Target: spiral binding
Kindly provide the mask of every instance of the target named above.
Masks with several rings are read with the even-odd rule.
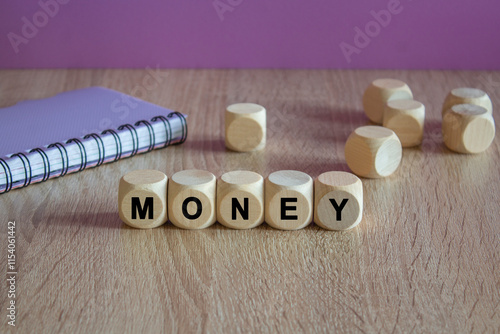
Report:
[[[42,178],[41,182],[44,182],[49,179],[51,171],[49,158],[48,157],[46,153],[41,149],[40,148],[36,148],[29,151],[29,153],[36,152],[40,154],[42,158],[44,165],[44,174]],[[30,181],[31,183],[31,179],[30,177]]]
[[[187,124],[186,120],[183,114],[179,112],[175,111],[173,112],[168,114],[167,117],[172,117],[170,116],[176,115],[180,118],[182,126],[182,133],[181,140],[177,143],[173,144],[176,145],[178,145],[184,143],[187,138],[188,131]]]
[[[65,146],[60,143],[57,142],[49,145],[48,148],[56,147],[59,151],[61,155],[61,163],[62,165],[61,170],[61,174],[58,176],[62,176],[66,175],[69,169],[69,157],[66,149]],[[64,159],[63,150],[64,150],[65,155],[66,159]]]
[[[139,147],[139,140],[138,135],[136,130],[132,125],[128,124],[125,124],[118,127],[118,130],[122,130],[126,128],[126,129],[130,131],[132,138],[132,151],[130,156],[128,157],[131,157],[137,154]]]
[[[104,144],[101,137],[98,134],[92,133],[87,135],[82,139],[87,139],[92,137],[96,142],[98,147],[99,155],[98,160],[96,166],[98,166],[102,165],[105,159],[105,149]]]
[[[172,133],[171,126],[169,120],[165,117],[161,115],[159,116],[157,116],[151,119],[152,122],[157,122],[155,121],[161,120],[163,123],[165,130],[166,134],[166,138],[165,143],[163,147],[166,147],[170,145],[172,138]]]
[[[115,131],[111,129],[107,129],[109,130],[105,130],[100,134],[102,135],[106,135],[104,134],[111,133],[113,136],[115,141],[116,147],[116,152],[115,159],[112,161],[114,162],[120,159],[122,154],[122,144],[121,139]]]
[[[154,149],[155,141],[155,137],[154,130],[152,126],[148,121],[142,120],[135,123],[135,126],[140,126],[138,125],[143,124],[147,126],[148,131],[150,139],[150,144],[147,151],[145,152],[149,152],[153,150]]]
[[[75,138],[71,139],[66,142],[68,144],[74,142],[78,145],[81,155],[81,159],[82,163],[79,170],[77,171],[81,171],[86,168],[87,162],[87,155],[85,147],[79,139]]]
[[[182,133],[180,141],[174,145],[185,143],[188,131],[186,119],[182,113],[176,111],[168,114],[167,117],[160,115],[152,118],[151,122],[162,121],[165,129],[166,137],[164,147],[171,145],[173,139],[172,130],[169,118],[176,116],[180,119],[182,129]],[[70,162],[68,152],[64,144],[57,142],[49,145],[47,148],[57,148],[61,156],[61,172],[59,176],[64,176],[69,172]],[[33,180],[33,170],[30,159],[23,153],[18,153],[11,156],[19,157],[24,167],[25,179],[22,188],[30,185]],[[87,152],[85,146],[79,138],[73,138],[66,141],[65,144],[76,143],[80,151],[81,159],[81,165],[77,171],[82,171],[87,167],[88,161]],[[125,124],[118,127],[119,131],[126,129],[131,133],[132,139],[132,151],[130,157],[136,155],[139,150],[139,139],[138,134],[134,126],[129,124]],[[97,144],[99,153],[99,157],[96,166],[102,165],[106,159],[104,142],[100,135],[93,133],[83,137],[83,139],[93,138]],[[28,153],[38,152],[41,156],[44,166],[44,172],[40,183],[50,179],[51,169],[50,161],[47,154],[43,149],[35,148]],[[9,165],[5,160],[0,158],[0,164],[4,171],[6,183],[5,188],[0,194],[8,192],[13,189],[13,176],[12,171]],[[123,150],[122,142],[121,138],[114,129],[109,129],[101,132],[101,136],[110,133],[113,137],[116,145],[116,154],[113,161],[116,161],[122,158]],[[149,133],[150,140],[147,152],[154,150],[156,140],[155,133],[152,124],[144,119],[135,123],[135,127],[144,124],[147,128]]]
[[[0,158],[0,163],[2,166],[4,170],[6,181],[6,185],[4,191],[0,193],[1,194],[9,192],[12,188],[12,175],[11,170],[8,164],[4,160]]]
[[[11,157],[17,156],[21,161],[23,164],[25,175],[25,181],[23,185],[23,187],[24,187],[28,186],[31,182],[32,178],[32,169],[31,164],[29,160],[24,153],[18,153],[17,154],[13,154]],[[29,178],[28,175],[28,168],[26,168],[26,164],[28,165],[29,169]]]

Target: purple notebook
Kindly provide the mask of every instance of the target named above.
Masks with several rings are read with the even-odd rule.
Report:
[[[184,142],[187,135],[186,115],[153,104],[107,88],[92,87],[63,93],[45,99],[24,101],[10,107],[0,109],[0,194],[13,189],[85,169],[154,149]]]

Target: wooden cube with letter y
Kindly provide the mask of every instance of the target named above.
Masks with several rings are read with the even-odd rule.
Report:
[[[322,173],[315,181],[315,201],[314,220],[316,224],[326,229],[333,230],[344,230],[352,228],[359,224],[362,218],[363,206],[363,188],[361,180],[351,173],[336,171]]]

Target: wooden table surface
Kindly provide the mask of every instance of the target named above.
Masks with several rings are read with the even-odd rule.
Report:
[[[48,97],[59,92],[95,85],[106,86],[188,114],[189,136],[186,143],[0,195],[0,257],[4,278],[7,273],[7,222],[15,219],[17,236],[16,332],[112,333],[181,332],[239,333],[254,332],[392,332],[396,333],[493,332],[500,331],[500,227],[499,134],[486,152],[478,155],[454,154],[444,147],[441,135],[441,104],[450,89],[462,86],[476,87],[489,92],[495,106],[500,106],[500,72],[212,70],[8,70],[0,71],[0,108],[21,100]],[[386,179],[364,180],[364,217],[358,228],[345,232],[326,231],[314,225],[298,231],[279,231],[264,225],[247,231],[231,230],[218,224],[200,231],[180,230],[169,223],[152,231],[126,228],[117,215],[117,189],[120,176],[135,169],[157,169],[169,175],[184,169],[206,169],[218,176],[229,170],[250,169],[265,176],[279,169],[296,169],[315,177],[328,170],[347,170],[343,148],[350,131],[369,122],[362,111],[361,96],[368,84],[378,77],[392,77],[406,81],[427,109],[423,146],[404,150],[402,163],[396,173]],[[226,152],[223,139],[223,113],[226,105],[247,100],[264,105],[268,111],[268,142],[265,150],[254,153]],[[0,292],[1,333],[12,329],[7,324],[7,285],[3,283]],[[494,109],[497,127],[500,120]]]

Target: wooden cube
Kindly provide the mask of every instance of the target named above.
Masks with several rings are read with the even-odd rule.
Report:
[[[184,170],[173,174],[168,186],[168,202],[169,218],[172,223],[178,227],[188,229],[203,229],[213,224],[216,219],[216,209],[215,205],[216,199],[216,178],[212,173],[202,170]]]
[[[265,182],[265,221],[271,226],[278,229],[287,230],[293,230],[300,229],[311,223],[313,215],[313,181],[311,177],[303,172],[290,170],[282,170],[270,174]]]
[[[346,230],[354,227],[359,224],[362,218],[363,206],[363,188],[361,180],[351,173],[336,171],[322,173],[314,182],[315,193],[314,222],[318,225],[329,230]]]
[[[259,105],[251,103],[239,103],[228,106],[225,113],[225,144],[228,149],[239,152],[246,152],[264,149],[266,142],[266,109]]]
[[[154,228],[163,224],[167,221],[167,186],[168,178],[164,173],[154,170],[137,170],[126,174],[119,181],[118,197],[119,215],[122,221],[126,224],[132,227],[144,229]]]
[[[490,98],[487,93],[479,89],[473,88],[464,87],[454,89],[448,94],[443,105],[442,112],[443,117],[444,113],[449,110],[455,105],[464,104],[472,104],[480,106],[486,108],[487,112],[491,114],[493,109],[492,102]]]
[[[444,115],[442,124],[442,128],[444,143],[450,150],[461,153],[479,153],[485,151],[491,144],[495,135],[495,124],[491,113],[483,107],[471,104],[462,104],[453,106]]]
[[[407,84],[402,81],[394,79],[377,79],[371,83],[369,87],[365,91],[363,97],[363,108],[368,118],[373,122],[378,124],[382,124],[384,111],[387,102],[395,100],[409,99],[413,99],[413,95]]]
[[[395,172],[401,162],[402,154],[402,148],[401,143],[394,131],[380,126],[362,126],[353,131],[346,142],[345,149],[345,155],[346,161],[350,169],[358,176],[370,178],[379,178],[386,177]]]
[[[394,131],[398,137],[403,147],[413,147],[421,144],[423,135],[425,115],[425,106],[420,102],[413,100],[394,100],[388,102],[385,109],[384,114],[383,126]]]
[[[247,229],[255,227],[261,224],[264,220],[264,181],[262,176],[254,172],[248,171],[232,171],[222,175],[217,184],[217,221],[227,227],[237,229]]]

